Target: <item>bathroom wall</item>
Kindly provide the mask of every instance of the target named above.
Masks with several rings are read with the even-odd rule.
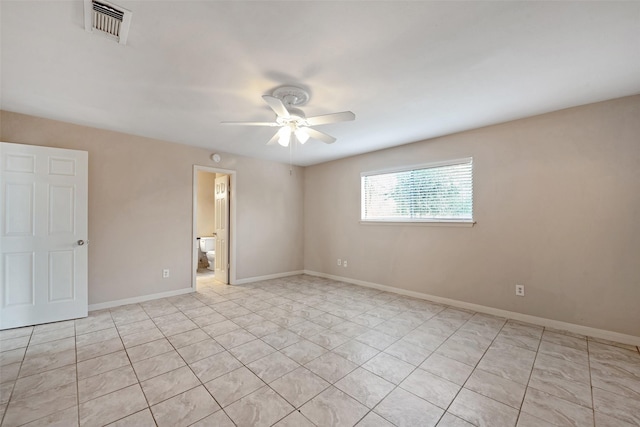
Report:
[[[305,168],[305,269],[506,310],[628,334],[640,337],[640,133],[640,95],[573,108],[313,166]],[[376,170],[473,156],[475,227],[463,227],[360,223],[360,172]],[[525,285],[526,297],[515,297],[516,283]],[[348,259],[348,268],[336,266],[336,258]]]
[[[218,174],[204,171],[197,171],[197,214],[196,212],[197,234],[198,237],[207,236],[212,236],[215,232],[215,196],[214,192],[215,186],[215,179]]]
[[[94,304],[184,289],[191,287],[193,234],[193,165],[236,170],[236,196],[237,279],[303,270],[303,169],[295,166],[290,176],[288,165],[222,153],[222,162],[214,163],[209,157],[213,151],[188,146],[9,112],[3,110],[0,114],[0,137],[1,141],[83,150],[89,152],[89,303]],[[170,277],[163,280],[161,271],[166,268],[170,269]]]

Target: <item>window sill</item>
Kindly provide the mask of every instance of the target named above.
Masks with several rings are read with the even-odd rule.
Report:
[[[405,226],[433,226],[456,227],[472,227],[477,223],[474,221],[466,221],[444,220],[440,221],[436,220],[410,221],[396,221],[374,220],[360,220],[360,225],[382,225]]]

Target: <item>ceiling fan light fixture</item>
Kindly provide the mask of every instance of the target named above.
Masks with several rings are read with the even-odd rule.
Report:
[[[270,127],[281,127],[266,144],[273,145],[277,143],[285,148],[291,146],[293,136],[293,143],[298,142],[302,145],[312,138],[328,144],[334,143],[336,138],[323,132],[316,130],[316,126],[354,120],[356,115],[350,111],[326,114],[307,118],[304,112],[295,106],[305,105],[309,98],[309,92],[301,88],[289,86],[284,86],[274,90],[272,95],[263,95],[262,98],[276,115],[275,122],[222,122],[222,124],[231,125],[263,126]]]
[[[300,144],[304,144],[309,139],[309,135],[306,131],[306,128],[302,127],[303,128],[297,128],[295,131],[295,135]]]
[[[291,130],[288,126],[284,126],[278,130],[279,140],[278,138],[278,143],[284,147],[286,147],[289,145],[291,137]]]

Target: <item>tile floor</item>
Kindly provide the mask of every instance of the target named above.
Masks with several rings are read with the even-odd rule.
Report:
[[[298,276],[239,286],[206,284],[196,293],[91,313],[88,318],[0,332],[0,416],[3,426],[103,426],[370,426],[512,426],[525,427],[564,426],[640,426],[640,351],[635,347],[598,340],[315,277]]]

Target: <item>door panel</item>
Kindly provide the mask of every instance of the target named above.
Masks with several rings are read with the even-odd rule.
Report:
[[[5,235],[10,236],[32,236],[34,231],[34,205],[33,201],[34,195],[34,185],[31,183],[14,183],[8,182],[5,186],[3,205],[12,209],[5,209]]]
[[[75,202],[74,198],[75,190],[72,186],[61,186],[49,185],[49,234],[69,233],[73,233],[73,229],[75,222]]]
[[[75,171],[76,163],[75,159],[55,158],[49,157],[49,175],[60,175],[75,176]]]
[[[228,259],[229,237],[229,176],[225,175],[215,179],[215,223],[216,233],[215,266],[215,279],[223,283],[228,283],[228,273],[229,263]]]
[[[35,173],[35,155],[25,154],[11,153],[7,153],[5,159],[5,171],[10,172]]]
[[[6,285],[5,289],[6,305],[8,307],[12,306],[31,305],[34,303],[34,279],[33,275],[34,261],[33,253],[29,252],[23,253],[4,253],[5,277],[5,281]]]
[[[74,251],[68,250],[66,251],[53,251],[49,253],[49,283],[48,302],[73,300],[75,287],[75,281],[74,274],[75,268]]]
[[[79,240],[87,240],[88,225],[87,196],[88,157],[87,152],[0,142],[0,199],[3,203],[0,209],[2,229],[0,233],[0,329],[64,320],[86,316],[88,307],[87,274],[88,249],[86,245],[77,245]]]

